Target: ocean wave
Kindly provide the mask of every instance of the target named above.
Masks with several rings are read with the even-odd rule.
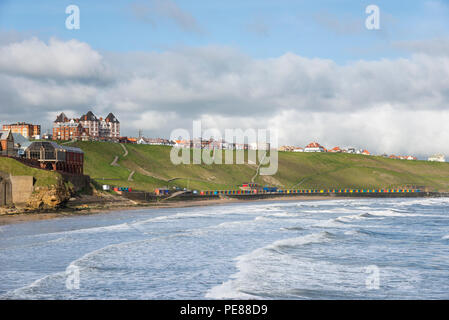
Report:
[[[407,206],[412,206],[416,205],[425,206],[446,205],[449,205],[449,198],[414,198],[410,200],[404,200],[400,202],[393,204],[398,207]]]
[[[271,215],[275,215],[284,211],[276,207],[257,205],[259,206],[243,206],[239,208],[231,207],[214,211],[206,211],[201,208],[199,212],[179,212],[179,213],[160,216],[154,217],[133,222],[132,225],[135,226],[141,225],[154,222],[162,222],[176,220],[198,218],[215,218],[223,216],[249,215],[256,214],[262,212],[264,213],[274,211]]]
[[[337,237],[335,234],[328,232],[318,232],[299,237],[278,240],[264,247],[256,249],[249,253],[234,258],[238,272],[230,276],[228,280],[219,285],[213,287],[206,292],[205,297],[213,299],[264,299],[272,290],[263,288],[266,284],[261,280],[268,269],[273,268],[273,262],[275,261],[277,265],[289,266],[293,266],[298,262],[293,256],[286,254],[281,254],[279,251],[286,248],[298,248],[302,246],[310,244],[327,242]]]
[[[271,218],[269,217],[282,218],[291,218],[298,217],[299,215],[298,213],[294,213],[283,211],[281,212],[279,212],[271,214],[263,215],[266,217]]]
[[[335,218],[336,219],[331,219],[320,221],[314,224],[313,227],[324,228],[348,228],[352,226],[347,224],[346,224],[340,221],[339,221]]]
[[[254,218],[254,221],[274,221],[277,220],[273,218],[269,218],[265,216],[258,216]]]
[[[297,226],[293,226],[295,227],[281,227],[280,230],[289,231],[301,231],[306,229],[303,227]]]
[[[318,233],[314,233],[307,235],[298,237],[279,240],[266,247],[266,249],[270,250],[276,250],[286,248],[297,248],[308,244],[324,242],[328,241],[336,237],[335,234],[326,231]]]
[[[223,229],[238,227],[243,227],[248,225],[249,224],[254,223],[254,219],[252,219],[250,220],[231,221],[224,222],[207,228],[210,229],[218,229],[225,228]]]
[[[53,296],[45,293],[45,287],[46,288],[53,287],[57,283],[64,283],[66,278],[66,274],[64,270],[64,272],[59,272],[47,275],[34,281],[30,284],[23,287],[18,288],[0,295],[0,299],[4,300],[8,300],[13,299],[13,300],[20,299],[43,299],[50,298]],[[44,290],[39,290],[43,288]]]
[[[63,231],[43,233],[29,235],[25,237],[32,239],[50,236],[61,236],[56,238],[47,239],[43,241],[35,241],[20,245],[15,246],[15,248],[38,247],[44,245],[56,243],[61,242],[65,242],[75,238],[70,237],[70,235],[85,234],[97,233],[108,232],[115,232],[130,231],[137,228],[132,227],[127,223],[118,224],[98,227],[83,228]],[[19,238],[17,237],[13,237],[10,239]],[[2,247],[0,250],[6,249]]]
[[[223,299],[244,300],[258,300],[263,298],[240,291],[238,286],[232,279],[214,287],[207,291],[205,297],[211,299]]]
[[[335,221],[342,222],[342,223],[346,223],[351,222],[355,220],[360,220],[365,218],[364,216],[360,215],[349,215],[347,216],[342,216],[335,218]]]
[[[238,229],[236,230],[242,229],[247,230],[256,221],[254,219],[250,220],[229,221],[220,223],[216,225],[209,226],[200,228],[190,229],[180,233],[180,235],[202,236],[211,232],[215,233],[231,229]]]
[[[345,235],[356,235],[362,233],[358,230],[347,230],[349,231],[345,231],[344,234]]]
[[[424,214],[420,214],[408,213],[407,211],[391,209],[387,209],[389,210],[370,211],[369,214],[373,216],[390,217],[418,217],[429,216]]]
[[[344,232],[344,235],[361,235],[374,236],[378,235],[379,236],[383,236],[388,235],[385,233],[377,232],[369,230],[363,229],[356,229],[352,230],[349,230]]]
[[[12,290],[0,295],[0,299],[55,299],[55,291],[60,293],[57,294],[64,298],[70,298],[71,292],[65,288],[67,277],[66,269],[77,268],[81,276],[88,277],[89,271],[98,269],[95,266],[96,256],[111,250],[114,251],[121,247],[125,247],[139,243],[153,241],[158,238],[154,238],[152,239],[148,239],[112,244],[87,253],[69,263],[67,267],[64,271],[55,272],[44,276],[27,285]]]
[[[97,227],[83,228],[63,231],[51,232],[43,234],[34,234],[29,236],[32,237],[39,237],[43,235],[67,235],[74,234],[95,233],[105,232],[116,231],[127,231],[131,229],[131,227],[127,224],[129,223],[121,223],[123,224],[118,224],[106,226]],[[52,241],[54,240],[50,240],[50,242]]]
[[[219,213],[215,214],[209,213],[200,213],[196,212],[192,213],[184,212],[186,213],[179,213],[168,215],[159,216],[141,220],[135,221],[128,224],[132,227],[139,227],[139,226],[151,223],[158,222],[167,222],[180,220],[185,219],[217,217],[221,215]]]

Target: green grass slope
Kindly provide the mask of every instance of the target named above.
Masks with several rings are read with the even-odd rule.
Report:
[[[59,173],[51,171],[38,169],[30,167],[25,165],[20,162],[10,158],[0,157],[0,171],[2,172],[11,174],[13,176],[33,176],[35,179],[35,186],[47,186],[56,185],[57,181],[61,179],[61,177]]]
[[[279,152],[278,172],[272,176],[257,176],[254,181],[264,185],[273,185],[285,188],[388,188],[410,186],[425,186],[430,190],[449,191],[449,163],[441,163],[422,161],[395,160],[380,157],[349,154]],[[128,155],[124,157],[124,151],[121,145],[116,143],[98,142],[77,142],[71,145],[80,147],[85,153],[85,173],[101,184],[106,184],[131,187],[135,189],[151,191],[158,187],[166,186],[171,187],[175,186],[201,190],[216,189],[237,189],[239,184],[250,181],[256,173],[257,165],[253,164],[214,165],[173,165],[170,160],[170,147],[163,146],[135,145],[127,144]],[[119,156],[118,166],[110,166],[116,155]],[[128,181],[129,174],[134,171],[132,181]]]

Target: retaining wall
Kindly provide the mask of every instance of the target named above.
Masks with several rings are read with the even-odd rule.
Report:
[[[25,203],[28,201],[32,194],[34,189],[33,186],[34,184],[34,180],[33,176],[12,176],[10,177],[12,188],[12,200],[14,204]]]

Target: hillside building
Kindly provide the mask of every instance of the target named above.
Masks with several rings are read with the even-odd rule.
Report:
[[[40,125],[36,125],[23,122],[19,122],[14,124],[9,124],[3,125],[3,130],[11,130],[12,133],[16,133],[20,134],[26,138],[29,139],[31,138],[36,139],[40,139],[41,131],[41,127]]]
[[[43,169],[58,171],[79,175],[83,174],[84,153],[81,149],[72,147],[61,146],[54,142],[40,141],[31,143],[25,151],[26,158],[34,160],[39,162],[39,166]]]
[[[88,130],[84,129],[80,122],[75,119],[68,119],[62,112],[55,121],[53,127],[53,131],[52,140],[80,140],[84,132],[84,136],[89,136]]]
[[[428,161],[443,162],[445,162],[445,156],[441,154],[436,154],[428,158]]]
[[[118,140],[120,136],[120,123],[116,117],[110,112],[105,119],[96,117],[91,110],[79,118],[69,119],[63,112],[58,116],[54,122],[53,129],[53,140],[84,140],[82,141],[91,140]]]
[[[304,148],[304,152],[326,152],[326,149],[318,143],[317,142],[313,142],[309,144]]]

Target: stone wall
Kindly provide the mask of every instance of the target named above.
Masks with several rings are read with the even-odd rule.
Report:
[[[60,172],[61,176],[62,176],[64,181],[72,183],[74,190],[73,189],[74,192],[85,191],[86,193],[90,193],[92,192],[90,184],[90,177],[87,175],[78,175]]]

